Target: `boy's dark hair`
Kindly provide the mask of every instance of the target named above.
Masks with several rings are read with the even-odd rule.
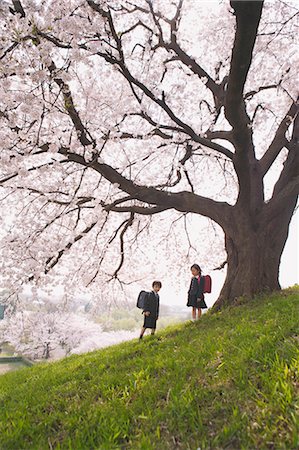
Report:
[[[152,287],[157,286],[161,289],[162,287],[162,283],[159,281],[153,281],[152,286]]]
[[[193,268],[196,269],[201,275],[201,269],[199,265],[198,264],[193,264],[191,267],[191,271]]]

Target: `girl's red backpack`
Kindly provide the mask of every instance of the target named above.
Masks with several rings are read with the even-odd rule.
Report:
[[[203,293],[211,293],[212,283],[212,281],[210,275],[207,275],[203,276],[204,280]]]

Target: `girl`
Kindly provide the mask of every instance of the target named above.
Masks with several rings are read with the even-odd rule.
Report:
[[[198,311],[198,320],[201,316],[201,308],[207,308],[204,298],[203,291],[204,283],[204,279],[201,275],[201,267],[197,264],[193,264],[191,267],[191,271],[192,275],[193,275],[188,293],[188,299],[187,306],[192,306],[192,320],[196,320],[196,308]]]

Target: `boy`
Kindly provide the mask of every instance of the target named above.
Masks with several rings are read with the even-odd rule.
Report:
[[[152,284],[152,291],[146,295],[144,307],[143,311],[144,317],[144,323],[140,334],[139,341],[143,338],[146,328],[151,328],[151,335],[155,335],[156,326],[156,322],[159,316],[159,294],[158,294],[163,284],[159,281],[154,281]]]

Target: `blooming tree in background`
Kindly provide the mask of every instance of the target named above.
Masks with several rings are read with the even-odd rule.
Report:
[[[152,265],[161,264],[174,268],[201,249],[214,253],[203,239],[197,216],[210,218],[216,229],[224,232],[227,269],[227,277],[215,307],[233,302],[236,297],[280,288],[278,280],[280,260],[299,192],[298,117],[296,39],[298,12],[294,1],[240,1],[222,2],[213,8],[195,0],[96,0],[25,1],[14,0],[1,3],[1,64],[0,71],[1,111],[1,205],[6,217],[2,225],[2,274],[6,287],[11,291],[27,282],[55,283],[58,277],[69,292],[79,283],[104,291],[103,281],[120,279],[129,284],[150,269],[150,251],[155,255]]]
[[[60,310],[55,312],[35,311],[18,312],[12,316],[0,322],[0,342],[6,342],[13,346],[16,351],[32,359],[57,359],[75,353],[81,353],[93,350],[127,340],[131,339],[136,336],[136,332],[122,330],[117,332],[104,332],[99,324],[94,323],[89,317],[75,313],[66,313]]]

